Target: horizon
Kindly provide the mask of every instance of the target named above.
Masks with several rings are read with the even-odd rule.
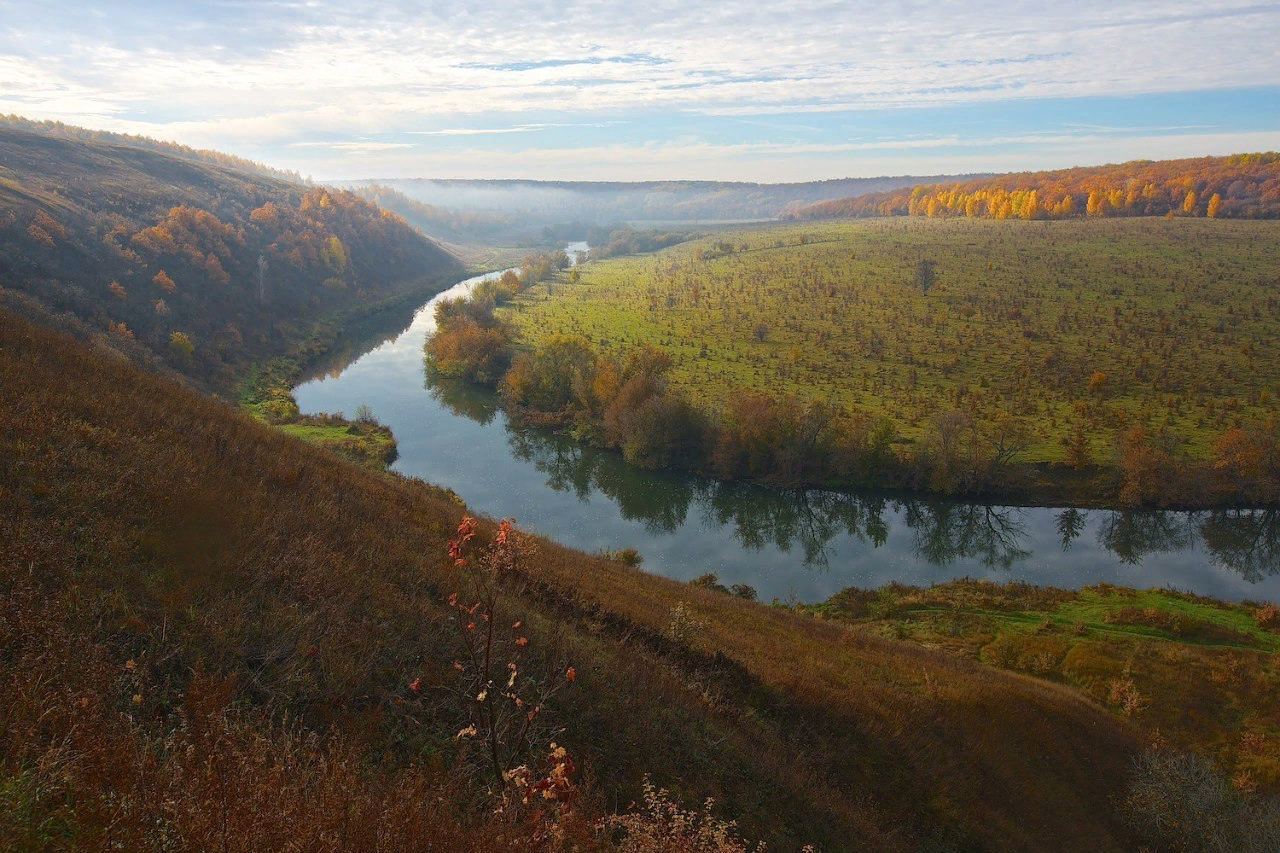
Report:
[[[1280,86],[1259,81],[1280,81],[1280,4],[1235,2],[1211,9],[1186,0],[1150,3],[1086,1],[1069,14],[1021,1],[882,9],[868,2],[808,3],[777,13],[752,4],[656,5],[634,13],[587,3],[549,10],[529,1],[416,11],[405,4],[356,5],[208,0],[176,7],[145,0],[107,10],[76,0],[51,0],[35,12],[10,0],[0,0],[10,26],[0,31],[0,111],[223,151],[327,182],[363,180],[714,181],[771,184],[858,178],[1036,171],[1280,149]]]

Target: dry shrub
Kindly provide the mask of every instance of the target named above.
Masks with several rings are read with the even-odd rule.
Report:
[[[1040,634],[1005,633],[1000,635],[981,650],[981,657],[984,662],[1004,668],[1019,670],[1043,676],[1057,673],[1068,651],[1068,645],[1062,637]]]
[[[1144,608],[1126,607],[1106,614],[1104,620],[1111,624],[1145,626],[1166,632],[1180,638],[1209,643],[1248,645],[1257,645],[1257,639],[1251,635],[1211,621],[1197,619],[1153,607]]]
[[[1093,642],[1079,642],[1072,646],[1062,661],[1061,668],[1062,674],[1071,681],[1089,688],[1109,684],[1111,680],[1119,676],[1123,670],[1124,664],[1102,644]]]
[[[712,813],[714,801],[708,797],[700,811],[686,811],[671,800],[667,790],[657,787],[646,777],[644,784],[644,806],[634,811],[606,818],[605,827],[620,835],[617,846],[618,853],[750,853],[764,853],[765,848],[763,842],[753,847],[737,836],[736,822],[719,820]]]
[[[1111,703],[1119,706],[1124,716],[1131,717],[1139,714],[1148,707],[1149,702],[1140,692],[1131,678],[1126,677],[1114,679],[1111,683],[1108,698]]]
[[[1166,751],[1148,751],[1135,760],[1131,785],[1122,805],[1123,813],[1130,824],[1154,849],[1184,853],[1273,853],[1280,848],[1280,807],[1275,800],[1267,800],[1241,793],[1200,756]]]
[[[1260,629],[1280,633],[1280,608],[1273,604],[1267,604],[1255,610],[1255,622]]]
[[[675,643],[682,646],[688,646],[701,634],[706,627],[706,621],[696,616],[690,608],[683,602],[679,602],[670,609],[669,621],[664,632],[667,637]]]

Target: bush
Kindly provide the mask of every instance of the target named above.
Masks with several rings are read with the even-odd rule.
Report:
[[[707,799],[700,811],[686,811],[671,800],[667,791],[657,787],[646,777],[644,784],[644,806],[635,812],[607,817],[605,826],[623,834],[616,849],[621,853],[747,853],[752,850],[763,853],[763,843],[753,848],[737,836],[735,822],[718,820],[712,813],[713,799]],[[805,847],[811,853],[813,848]]]
[[[1161,751],[1149,751],[1135,760],[1133,780],[1122,806],[1123,815],[1135,830],[1158,850],[1185,853],[1271,853],[1280,848],[1280,809],[1275,801],[1243,796],[1203,758],[1195,755]]]

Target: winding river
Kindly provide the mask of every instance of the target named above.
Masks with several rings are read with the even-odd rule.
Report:
[[[1017,507],[817,490],[782,491],[676,473],[643,471],[626,465],[619,455],[582,446],[544,431],[511,428],[492,395],[456,385],[427,383],[421,346],[433,326],[434,301],[462,294],[492,273],[459,283],[406,318],[379,318],[382,329],[355,330],[294,392],[303,412],[353,412],[363,403],[395,431],[400,455],[393,469],[455,490],[475,512],[513,518],[522,526],[586,551],[634,547],[644,556],[643,569],[685,580],[713,571],[723,584],[751,584],[763,599],[818,601],[847,586],[875,587],[894,581],[918,585],[965,576],[1073,587],[1105,582],[1139,587],[1168,586],[1232,600],[1280,600],[1280,521],[1275,510],[1229,510],[1194,512],[1085,510]],[[570,244],[568,253],[586,249],[585,244]]]

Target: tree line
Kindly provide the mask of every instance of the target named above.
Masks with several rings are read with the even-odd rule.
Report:
[[[1002,219],[1060,219],[1078,217],[1185,215],[1230,218],[1273,218],[1280,215],[1280,152],[1265,152],[1163,161],[1134,161],[1122,164],[1030,173],[1013,173],[958,182],[929,184],[817,203],[790,211],[790,219],[814,219],[835,217],[907,215],[930,217],[957,216]]]

